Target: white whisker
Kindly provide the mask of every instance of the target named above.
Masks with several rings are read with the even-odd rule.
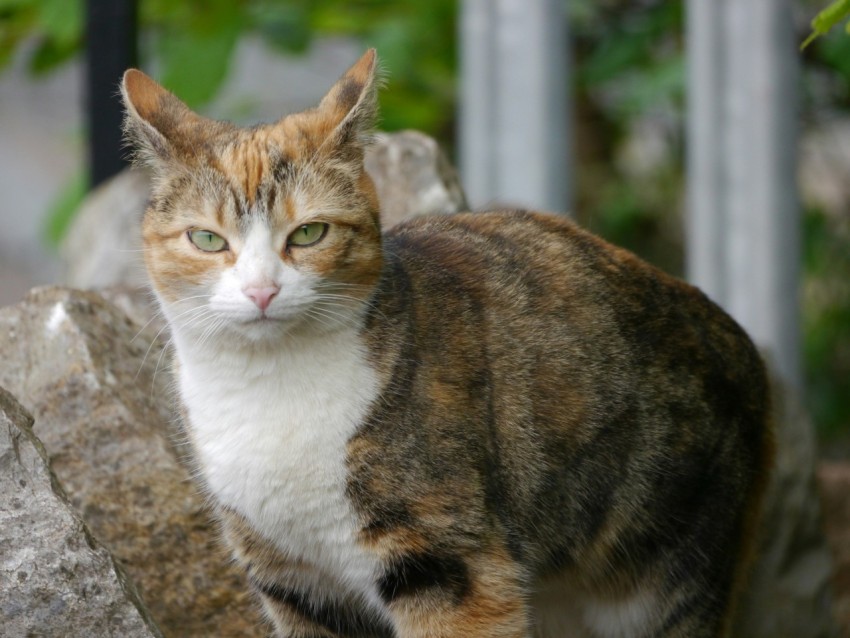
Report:
[[[157,374],[163,357],[174,339],[170,338],[163,347],[161,352],[159,356],[152,376],[151,385],[151,393],[150,395],[153,399],[156,380]]]

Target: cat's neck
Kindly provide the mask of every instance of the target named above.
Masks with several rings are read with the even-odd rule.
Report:
[[[337,443],[348,438],[380,391],[380,380],[369,359],[368,351],[357,330],[350,328],[320,335],[313,339],[286,339],[274,347],[218,345],[200,348],[175,338],[178,365],[178,384],[183,403],[188,412],[190,428],[203,457],[231,437],[258,436],[271,431],[297,436],[302,432],[320,432]],[[212,468],[221,463],[211,452],[206,464]]]

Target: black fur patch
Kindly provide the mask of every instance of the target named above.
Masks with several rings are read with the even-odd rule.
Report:
[[[457,602],[463,599],[470,587],[468,568],[461,558],[450,554],[422,553],[420,554],[410,554],[392,563],[378,583],[380,593],[385,602],[389,603],[401,597],[414,595],[426,589],[440,589]]]
[[[288,158],[281,156],[277,156],[272,159],[272,163],[270,169],[271,176],[274,183],[279,184],[291,178],[294,172],[294,166]]]
[[[277,583],[273,584],[262,584],[255,581],[253,585],[258,591],[275,601],[288,607],[297,614],[305,618],[314,624],[325,629],[335,635],[353,638],[366,635],[377,638],[393,638],[394,634],[391,628],[367,618],[361,611],[354,608],[333,602],[312,600],[302,593]]]

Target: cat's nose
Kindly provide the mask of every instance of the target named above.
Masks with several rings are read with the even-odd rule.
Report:
[[[265,311],[274,297],[278,294],[280,287],[278,286],[271,286],[255,287],[249,286],[244,288],[243,289],[243,293],[254,302],[257,307],[262,311]]]

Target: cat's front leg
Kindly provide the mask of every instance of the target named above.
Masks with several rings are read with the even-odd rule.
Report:
[[[295,592],[279,590],[272,586],[266,586],[261,589],[255,585],[259,592],[260,599],[266,616],[272,623],[274,627],[274,635],[280,638],[342,638],[342,634],[337,633],[327,626],[323,626],[303,613],[294,602],[292,598]]]
[[[271,585],[252,580],[252,584],[259,594],[266,615],[273,623],[276,636],[280,638],[390,638],[391,634],[389,629],[379,624],[374,624],[350,608],[338,604],[311,600],[298,590],[279,583]]]
[[[218,511],[225,540],[229,546],[237,563],[246,571],[247,579],[262,605],[265,615],[274,627],[274,635],[278,638],[395,638],[385,619],[369,613],[361,602],[346,596],[339,591],[333,591],[327,579],[308,563],[284,555],[269,541],[255,531],[242,516],[230,509],[222,507]]]
[[[519,568],[507,555],[500,552],[473,555],[462,558],[447,552],[436,551],[411,553],[391,563],[380,583],[381,593],[391,613],[399,638],[526,638],[530,637],[530,616],[522,577]]]

